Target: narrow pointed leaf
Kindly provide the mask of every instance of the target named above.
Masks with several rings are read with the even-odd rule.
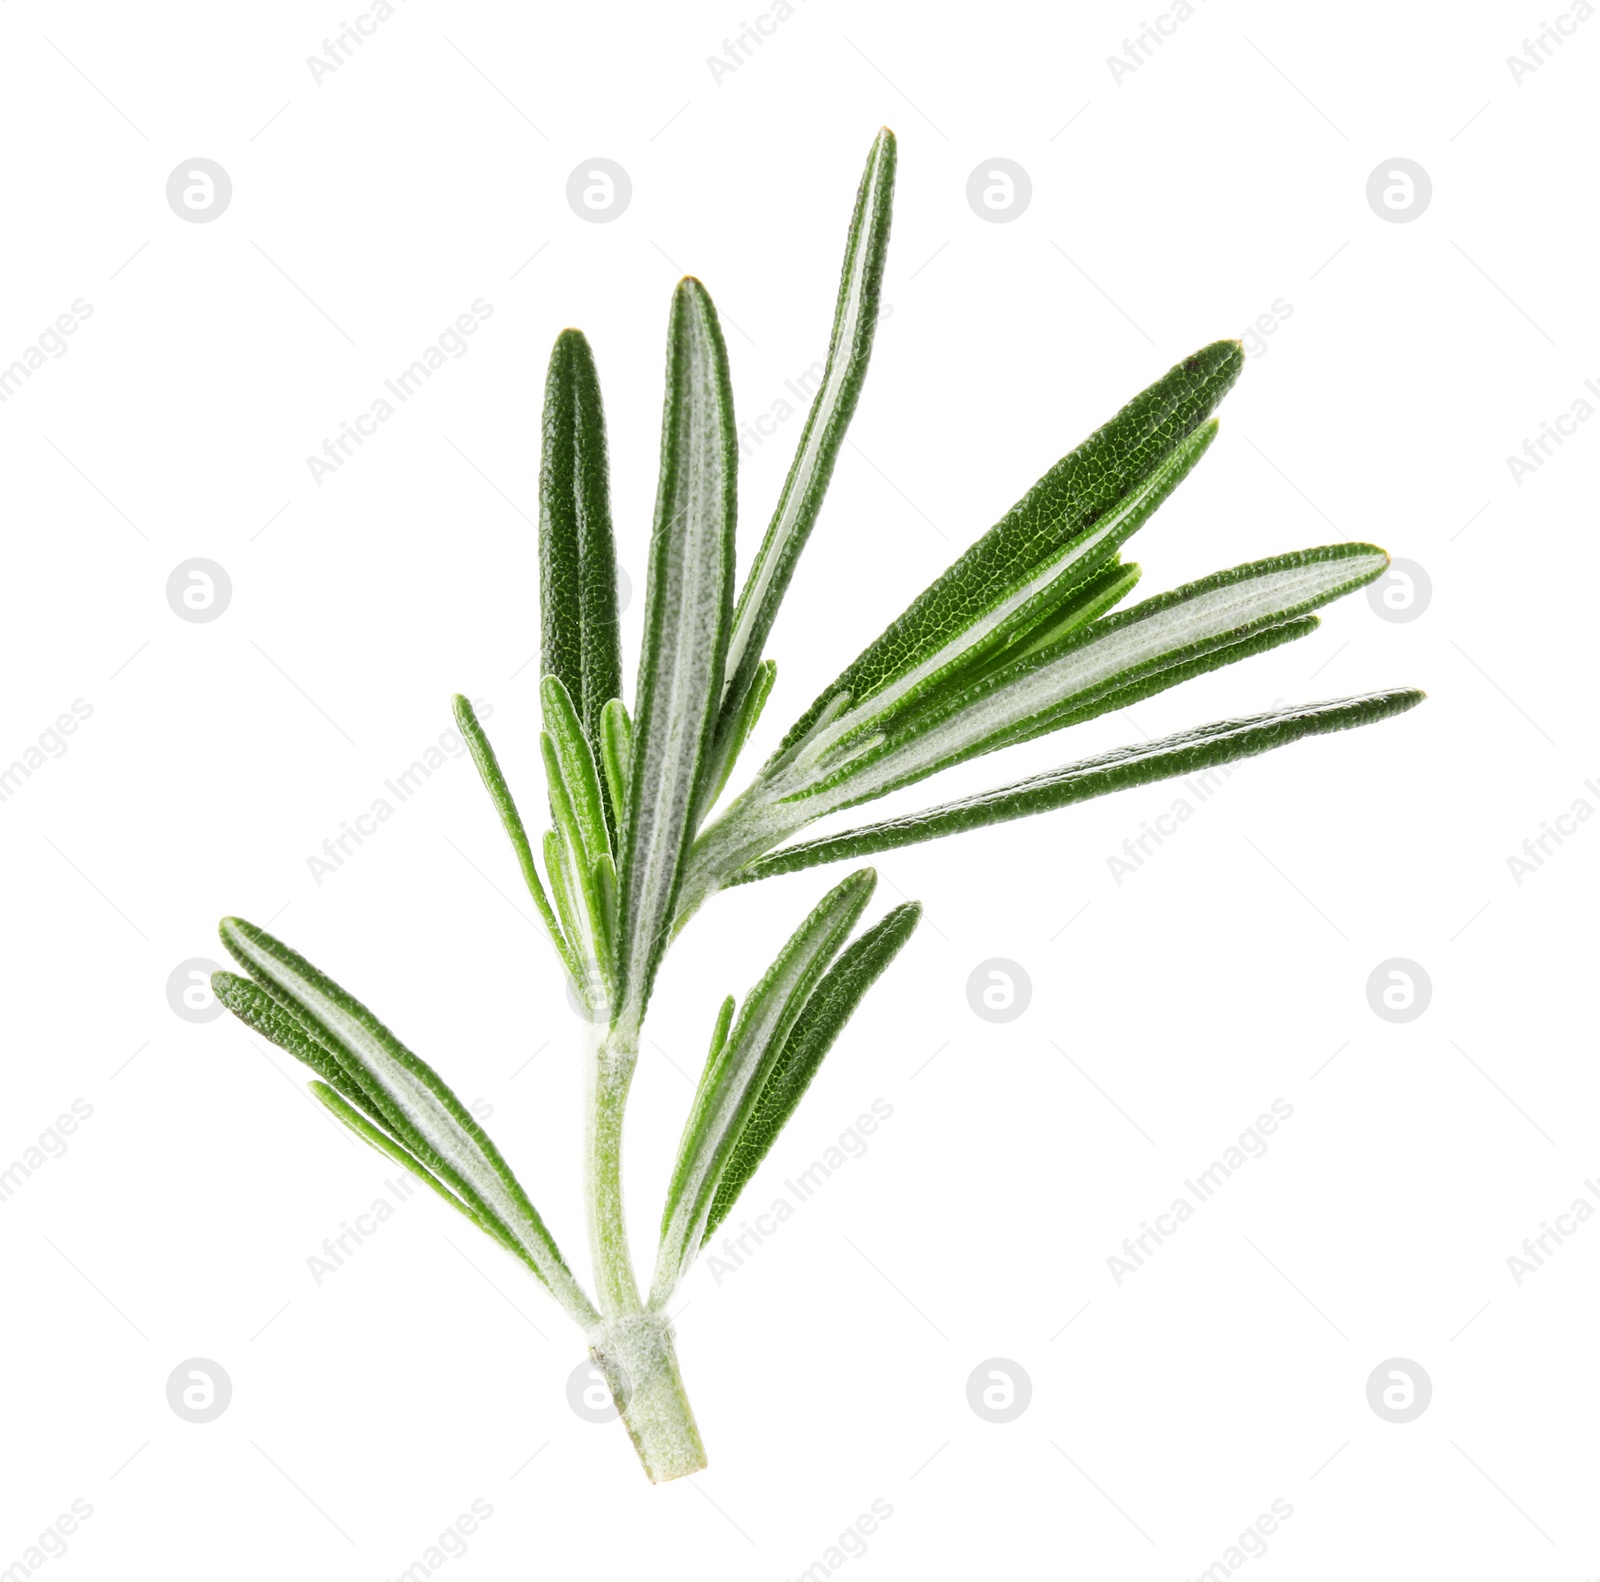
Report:
[[[574,798],[563,770],[559,752],[549,732],[543,732],[541,742],[556,837],[554,846],[546,837],[547,862],[564,924],[584,965],[597,970],[598,976],[589,986],[590,1009],[599,1011],[609,1002],[613,967],[611,945],[614,932],[609,915],[614,910],[615,896],[606,897],[599,864],[611,868],[597,786],[590,766],[589,783]],[[598,854],[591,856],[591,842],[599,844]],[[562,878],[559,886],[555,883],[558,870]]]
[[[513,848],[527,888],[536,906],[548,936],[572,979],[576,981],[581,974],[576,955],[564,933],[540,879],[527,833],[492,746],[478,719],[470,701],[460,694],[453,699],[454,714],[484,785],[490,796]]]
[[[344,1070],[333,1050],[317,1040],[313,1028],[296,1015],[292,1001],[276,997],[251,980],[220,968],[210,976],[214,998],[243,1023],[309,1068],[380,1126],[386,1124],[382,1113],[355,1079]]]
[[[969,686],[944,692],[895,730],[816,763],[806,757],[774,761],[699,839],[686,880],[682,906],[685,917],[732,877],[819,817],[875,798],[960,762],[1093,717],[1206,671],[1307,633],[1307,612],[1381,575],[1388,556],[1371,545],[1351,544],[1309,550],[1233,568],[1101,619],[1054,645],[1011,662]]]
[[[971,797],[954,800],[926,810],[781,849],[741,870],[730,882],[741,883],[839,860],[855,860],[878,852],[1052,810],[1164,779],[1199,774],[1317,735],[1356,728],[1405,712],[1424,699],[1422,691],[1404,689],[1275,710],[1249,718],[1231,719],[1104,754]]]
[[[903,730],[930,707],[1022,658],[1054,646],[1071,633],[1090,624],[1118,605],[1137,584],[1143,572],[1137,564],[1125,564],[1115,559],[1085,579],[1063,597],[1061,603],[1032,629],[1022,632],[1005,647],[971,666],[963,668],[941,686],[932,686],[921,691],[914,706],[899,713],[894,723]]]
[[[387,1134],[356,1110],[327,1082],[313,1081],[307,1085],[314,1097],[349,1130],[379,1153],[399,1164],[480,1229],[491,1235],[496,1232],[475,1214],[473,1210]]]
[[[696,820],[697,827],[721,794],[763,712],[775,681],[777,668],[774,661],[764,660],[756,669],[716,764],[717,778],[706,782]]]
[[[845,949],[820,981],[784,1043],[784,1047],[765,1082],[721,1176],[701,1241],[703,1247],[726,1217],[794,1111],[824,1059],[867,992],[915,930],[923,908],[912,901],[896,908]]]
[[[628,778],[632,747],[632,729],[627,710],[621,699],[615,698],[608,702],[602,712],[599,751],[613,824],[620,845],[621,833],[625,827],[629,791]]]
[[[496,1220],[515,1241],[557,1300],[581,1323],[591,1323],[595,1311],[571,1273],[537,1211],[484,1129],[431,1067],[410,1051],[366,1008],[304,958],[263,930],[236,918],[226,918],[219,929],[224,944],[246,970],[290,998],[319,1043],[336,1051],[339,1063],[383,1115],[386,1131],[483,1218]]]
[[[591,740],[597,739],[601,708],[621,692],[621,657],[615,555],[610,515],[607,453],[603,409],[592,353],[583,334],[568,328],[557,338],[549,363],[544,404],[540,488],[541,646],[542,674],[556,676],[566,688]]]
[[[743,1005],[732,1028],[709,1061],[684,1131],[663,1216],[661,1241],[651,1299],[652,1307],[663,1303],[698,1251],[717,1186],[755,1103],[796,1019],[870,898],[877,876],[866,868],[850,876],[832,890],[800,926]]]
[[[1374,546],[1360,543],[1331,546],[1273,557],[1218,573],[1101,620],[1043,651],[1026,655],[925,710],[829,772],[828,767],[801,794],[841,807],[863,801],[1010,742],[1054,711],[1078,710],[1152,673],[1243,641],[1257,632],[1296,619],[1378,577],[1388,565],[1388,555]]]
[[[1154,667],[1134,680],[1108,690],[1095,690],[1087,700],[1074,698],[1027,721],[988,748],[992,751],[1024,742],[1129,707],[1190,680],[1308,637],[1321,627],[1319,617],[1310,615],[1261,629],[1244,638],[1215,647],[1193,658]]]
[[[589,918],[571,849],[558,829],[545,831],[543,838],[543,855],[555,909],[565,933],[574,945],[573,989],[592,1011],[601,1008],[592,1002],[600,987],[593,981],[589,963],[593,953]]]
[[[723,684],[723,669],[732,605],[736,464],[732,399],[724,343],[711,299],[699,282],[687,277],[675,292],[670,326],[661,458],[629,776],[631,790],[619,874],[619,963],[623,1016],[641,1021],[661,955],[669,941],[678,890]]]
[[[584,852],[590,864],[612,851],[600,780],[593,752],[568,692],[558,677],[546,677],[541,686],[545,730],[554,748],[557,766],[576,821]]]
[[[851,695],[850,721],[877,719],[930,682],[993,651],[1045,615],[1064,593],[1109,558],[1157,508],[1199,460],[1216,432],[1209,415],[1231,387],[1243,364],[1240,344],[1225,340],[1206,347],[1177,365],[1046,473],[1006,516],[918,597],[817,699],[786,736],[786,748],[806,734],[820,712],[839,691]]]
[[[864,384],[880,310],[881,283],[890,233],[897,150],[894,134],[885,126],[873,144],[860,184],[851,220],[825,369],[773,517],[739,596],[728,653],[726,685],[717,745],[720,758],[731,756],[737,721],[763,655],[762,651],[801,554],[818,517],[838,454]],[[718,769],[724,780],[731,761]]]
[[[400,1165],[479,1229],[521,1262],[542,1281],[543,1277],[537,1265],[508,1229],[495,1218],[485,1218],[454,1193],[415,1158],[378,1127],[371,1124],[325,1083],[313,1082],[308,1085],[314,1097],[354,1134],[377,1151]]]

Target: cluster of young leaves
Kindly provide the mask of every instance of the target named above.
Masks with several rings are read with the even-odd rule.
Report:
[[[488,738],[465,697],[454,710],[549,937],[585,1007],[619,1047],[635,1048],[660,962],[677,929],[717,889],[1020,817],[1265,752],[1305,737],[1360,726],[1413,707],[1422,694],[1399,689],[1232,719],[1074,763],[985,792],[805,842],[790,839],[821,816],[873,800],[966,760],[1072,726],[1313,632],[1318,608],[1382,575],[1388,556],[1365,542],[1315,547],[1236,567],[1120,609],[1141,573],[1121,558],[1127,542],[1199,462],[1218,432],[1214,412],[1243,367],[1239,344],[1221,340],[1184,359],[1059,462],[817,696],[741,794],[714,810],[774,688],[776,668],[763,651],[817,517],[864,380],[879,312],[897,153],[887,128],[873,144],[852,216],[825,371],[765,538],[735,598],[736,441],[726,348],[712,299],[696,279],[680,282],[670,311],[659,481],[651,538],[642,648],[630,712],[624,701],[604,416],[591,350],[575,329],[556,340],[546,384],[540,499],[542,752],[550,819],[538,857]],[[750,1179],[851,1014],[916,926],[918,906],[900,906],[851,941],[876,881],[866,868],[848,876],[806,918],[741,1006],[724,1002],[682,1137],[662,1217],[651,1306],[659,1310]],[[229,919],[222,937],[252,978],[218,974],[222,1003],[318,1072],[314,1091],[347,1126],[409,1168],[528,1265],[586,1326],[595,1312],[497,1150],[446,1086],[357,1002],[265,932]]]

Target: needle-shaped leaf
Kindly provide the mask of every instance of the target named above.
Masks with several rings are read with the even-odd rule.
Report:
[[[801,554],[818,517],[838,455],[864,384],[880,310],[881,281],[889,242],[897,151],[895,135],[885,126],[874,141],[859,187],[851,220],[824,374],[799,439],[796,454],[765,536],[739,595],[727,657],[727,678],[716,745],[718,783],[726,779],[738,752],[738,724],[770,631]]]
[[[717,1186],[792,1027],[871,896],[877,875],[869,868],[849,876],[833,889],[794,933],[762,979],[745,1000],[729,1033],[714,1046],[686,1123],[664,1211],[651,1306],[659,1309],[699,1250]]]
[[[713,763],[715,777],[704,782],[700,805],[695,822],[697,827],[721,794],[737,762],[745,744],[759,721],[776,679],[776,662],[764,659],[756,668],[753,679],[744,694],[743,702],[733,722],[722,752]]]
[[[540,736],[555,829],[545,834],[546,865],[564,929],[586,967],[598,974],[591,982],[578,985],[592,1011],[603,1011],[609,1004],[612,966],[612,936],[609,920],[615,904],[603,894],[607,880],[601,877],[600,863],[611,864],[609,852],[591,861],[586,849],[582,825],[560,771],[556,750],[547,731]]]
[[[819,776],[801,794],[841,807],[862,801],[1021,738],[1018,733],[1051,726],[1055,714],[1079,710],[1145,676],[1240,642],[1261,631],[1294,620],[1378,577],[1389,564],[1384,550],[1358,543],[1323,547],[1274,557],[1217,573],[1100,620],[1044,650],[1028,654],[926,708],[834,768],[819,764]]]
[[[384,1129],[480,1216],[501,1225],[560,1303],[583,1325],[594,1321],[595,1310],[572,1275],[537,1211],[484,1129],[433,1069],[410,1051],[369,1010],[301,956],[263,930],[237,918],[225,918],[219,930],[223,943],[246,970],[294,1003],[298,1018],[310,1028],[317,1042],[336,1053],[340,1066],[361,1088],[383,1117]]]
[[[621,656],[615,555],[610,514],[606,436],[599,384],[590,347],[581,332],[568,328],[558,336],[551,354],[545,390],[540,484],[541,652],[543,674],[557,677],[567,690],[592,742],[598,738],[600,710],[621,691]]]
[[[602,711],[599,750],[610,806],[613,811],[614,826],[619,836],[625,827],[629,788],[628,781],[632,747],[632,729],[627,710],[621,699],[611,699]]]
[[[737,873],[730,883],[742,883],[840,860],[855,860],[882,851],[1040,813],[1164,779],[1199,774],[1288,745],[1302,738],[1361,727],[1404,712],[1423,700],[1424,694],[1412,688],[1274,710],[1257,716],[1223,721],[1099,755],[971,797],[954,800],[922,811],[778,850]]]
[[[548,936],[574,982],[581,979],[581,970],[574,949],[565,935],[540,879],[527,833],[492,746],[478,719],[470,701],[460,694],[453,699],[454,713],[476,767],[494,805],[513,848],[527,888],[536,906]]]
[[[558,677],[545,677],[541,685],[545,731],[554,748],[556,766],[575,818],[584,853],[591,864],[611,852],[602,791],[594,755],[568,691]]]
[[[675,291],[670,326],[660,474],[650,556],[642,654],[636,692],[627,820],[619,869],[619,969],[622,1016],[636,1024],[641,1021],[659,961],[670,937],[683,860],[691,837],[720,697],[732,602],[737,455],[726,351],[712,301],[698,281],[686,277]]]
[[[1239,343],[1222,340],[1186,358],[1047,472],[1008,514],[917,598],[817,699],[786,736],[785,749],[802,739],[839,694],[848,694],[849,706],[839,729],[867,728],[914,699],[920,689],[983,658],[1051,615],[1065,593],[1110,558],[1188,474],[1215,436],[1210,414],[1235,381],[1244,361]]]
[[[701,1244],[705,1244],[726,1217],[793,1112],[830,1049],[867,992],[914,931],[922,911],[920,903],[912,902],[899,906],[846,948],[821,980],[794,1025],[756,1101],[719,1180]]]
[[[497,1233],[466,1204],[387,1134],[356,1110],[327,1082],[313,1081],[307,1085],[314,1097],[349,1130],[384,1156],[399,1164],[479,1228],[492,1236]]]
[[[1045,649],[1027,652],[963,688],[945,688],[888,732],[814,759],[811,744],[787,759],[777,758],[699,839],[686,879],[682,904],[685,917],[732,876],[824,814],[864,802],[969,759],[1084,720],[1309,632],[1308,612],[1376,578],[1388,563],[1384,552],[1369,545],[1351,544],[1308,550],[1238,567],[1174,590],[1080,628]]]
[[[327,1084],[315,1081],[307,1085],[313,1095],[338,1120],[363,1141],[385,1156],[399,1164],[473,1224],[520,1261],[542,1280],[542,1274],[526,1250],[497,1219],[483,1217],[460,1198],[392,1138],[349,1105]]]
[[[382,1113],[356,1080],[343,1069],[332,1049],[319,1042],[310,1026],[297,1016],[289,1000],[276,998],[259,984],[221,968],[210,976],[214,998],[243,1023],[308,1067],[379,1125],[387,1124]]]

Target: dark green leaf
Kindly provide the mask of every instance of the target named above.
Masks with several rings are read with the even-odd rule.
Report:
[[[601,708],[621,692],[621,657],[615,555],[609,505],[608,467],[603,407],[592,353],[582,333],[568,328],[556,339],[547,373],[543,425],[540,489],[540,533],[542,673],[557,677],[567,689],[590,740],[597,741]]]
[[[741,870],[730,883],[742,883],[838,860],[857,860],[866,855],[1059,808],[1162,779],[1195,774],[1282,747],[1302,738],[1364,726],[1406,711],[1424,699],[1420,690],[1396,690],[1347,699],[1287,708],[1248,718],[1227,720],[1087,759],[989,792],[779,850]]]
[[[913,901],[896,908],[843,951],[807,1001],[764,1085],[721,1175],[702,1241],[703,1246],[724,1220],[792,1114],[825,1057],[864,996],[914,931],[923,908]]]

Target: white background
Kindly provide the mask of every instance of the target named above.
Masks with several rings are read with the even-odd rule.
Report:
[[[13,0],[5,8],[3,363],[83,298],[93,314],[0,408],[6,527],[2,760],[11,762],[80,697],[93,714],[0,808],[8,996],[0,1164],[19,1158],[77,1098],[93,1115],[0,1206],[5,1273],[0,1568],[79,1498],[93,1508],[48,1574],[395,1578],[476,1498],[494,1509],[448,1575],[570,1575],[586,1561],[669,1578],[795,1578],[878,1498],[893,1507],[848,1574],[1198,1577],[1277,1498],[1293,1506],[1251,1574],[1581,1578],[1594,1572],[1596,1223],[1517,1285],[1505,1260],[1600,1175],[1592,1062],[1591,905],[1600,838],[1586,822],[1519,886],[1506,859],[1579,798],[1600,807],[1590,634],[1597,423],[1518,483],[1505,460],[1597,380],[1591,159],[1598,22],[1517,83],[1506,59],[1548,12],[1520,5],[1297,7],[1210,0],[1120,83],[1107,65],[1150,8],[993,4],[961,12],[809,0],[720,83],[706,62],[753,12],[719,4],[561,8],[409,0],[320,85],[307,67],[348,7],[67,7]],[[901,136],[896,221],[873,369],[828,504],[769,648],[781,669],[758,755],[857,648],[1068,448],[1183,354],[1272,313],[1205,464],[1134,543],[1148,593],[1261,554],[1364,537],[1426,568],[1432,603],[1406,624],[1346,599],[1313,639],[950,779],[970,788],[1225,714],[1409,683],[1431,693],[1409,716],[1248,763],[1120,886],[1106,860],[1184,792],[1166,785],[881,859],[878,903],[921,897],[927,920],[834,1052],[750,1196],[761,1207],[879,1098],[894,1116],[742,1269],[688,1281],[679,1350],[712,1464],[696,1479],[649,1487],[620,1428],[581,1422],[565,1398],[581,1338],[518,1268],[419,1195],[318,1286],[306,1261],[393,1176],[320,1115],[292,1063],[225,1020],[192,1025],[168,1008],[166,982],[230,911],[266,923],[362,996],[475,1103],[569,1253],[580,1260],[578,1025],[473,771],[456,758],[320,886],[306,861],[448,727],[451,691],[481,696],[512,784],[536,807],[536,428],[544,359],[562,325],[588,331],[606,392],[632,676],[654,476],[665,314],[680,271],[703,277],[725,317],[740,414],[754,417],[824,351],[850,201],[879,123]],[[627,1186],[644,1245],[718,999],[746,989],[830,877],[820,870],[720,897],[668,961],[631,1106]],[[1269,1146],[1120,1286],[1106,1260],[1278,1098],[1294,1109]],[[494,312],[414,400],[320,485],[305,461],[480,297]],[[753,552],[798,436],[798,417],[744,460],[741,554]],[[613,224],[584,224],[565,201],[568,173],[598,155],[628,170],[633,201]],[[232,204],[212,223],[184,224],[164,200],[168,173],[199,156],[227,169]],[[1013,223],[985,224],[965,201],[968,174],[998,156],[1030,173],[1032,204]],[[1366,201],[1368,173],[1399,156],[1430,173],[1433,201],[1412,223],[1384,223]],[[194,556],[227,568],[232,603],[208,625],[175,617],[166,578]],[[205,1426],[168,1408],[167,1375],[194,1356],[227,1370],[232,1404]],[[1032,979],[1026,1014],[992,1026],[968,1008],[971,969],[1000,956]],[[1368,1407],[1368,1374],[1398,1356],[1432,1377],[1429,1410],[1397,1426]],[[1368,1007],[1368,974],[1395,956],[1426,969],[1432,1004],[1401,1026]],[[1032,1379],[1029,1410],[998,1426],[968,1408],[968,1375],[999,1356]]]

